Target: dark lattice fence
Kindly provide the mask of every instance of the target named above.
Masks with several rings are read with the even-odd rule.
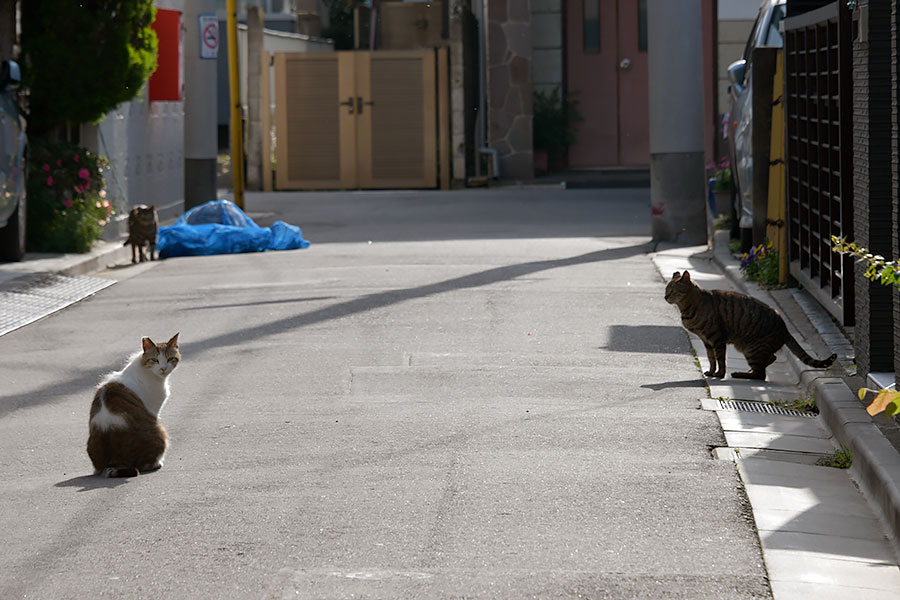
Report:
[[[846,2],[834,2],[826,6],[785,20],[785,89],[788,244],[790,274],[805,287],[845,326],[854,323],[854,285],[852,262],[831,251],[831,235],[852,239],[853,204],[852,141],[852,79],[850,25]]]

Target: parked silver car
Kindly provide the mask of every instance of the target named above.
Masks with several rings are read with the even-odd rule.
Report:
[[[24,124],[13,95],[21,80],[20,68],[15,61],[4,61],[0,67],[0,261],[21,261],[25,252],[26,218],[25,167],[27,141]]]
[[[763,0],[757,18],[747,42],[742,58],[728,66],[727,73],[731,84],[729,88],[730,100],[728,127],[729,150],[731,155],[732,173],[737,195],[737,213],[741,228],[752,229],[753,183],[753,166],[751,140],[752,120],[752,52],[755,48],[768,47],[783,48],[783,38],[780,28],[780,23],[785,16],[786,0]]]

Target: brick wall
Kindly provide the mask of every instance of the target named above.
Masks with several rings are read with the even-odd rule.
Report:
[[[892,110],[891,73],[892,69],[890,23],[891,3],[863,0],[858,5],[869,9],[869,35],[867,40],[855,40],[853,44],[853,136],[854,240],[877,254],[893,256],[891,146]],[[893,345],[894,326],[892,289],[865,279],[865,265],[856,264],[854,276],[856,295],[854,341],[858,371],[863,374],[875,371],[894,371]],[[857,17],[866,13],[858,10]]]

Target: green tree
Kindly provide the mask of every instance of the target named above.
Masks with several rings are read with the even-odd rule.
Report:
[[[324,0],[329,15],[329,25],[322,32],[323,37],[333,39],[336,50],[354,50],[354,10],[361,0]]]
[[[32,133],[43,134],[56,126],[71,123],[94,122],[121,103],[135,98],[156,67],[157,37],[151,26],[156,15],[152,0],[29,0],[21,3],[22,41],[26,84],[29,89],[29,128]]]

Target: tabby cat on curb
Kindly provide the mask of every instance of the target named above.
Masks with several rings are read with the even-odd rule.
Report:
[[[708,377],[724,378],[726,369],[726,345],[730,343],[745,356],[751,370],[747,372],[733,372],[732,377],[765,380],[766,368],[776,360],[775,352],[785,345],[804,363],[815,368],[827,368],[835,361],[836,353],[824,360],[813,359],[790,334],[781,316],[773,309],[761,301],[740,293],[718,290],[704,290],[692,281],[688,270],[682,273],[676,272],[666,286],[665,299],[668,303],[677,305],[681,313],[682,323],[687,330],[697,335],[705,345],[710,365],[709,371],[704,373]]]
[[[142,263],[146,260],[144,249],[145,244],[149,245],[150,261],[155,260],[155,251],[158,228],[158,216],[155,206],[137,205],[129,211],[128,222],[129,234],[123,245],[131,244],[132,256],[132,263],[137,263],[136,250]]]
[[[95,392],[90,412],[87,451],[95,469],[95,474],[106,477],[130,477],[161,468],[168,441],[168,434],[157,416],[170,395],[168,377],[181,359],[176,334],[166,343],[155,344],[149,337],[142,338],[142,351],[132,355],[124,368],[106,376]]]

